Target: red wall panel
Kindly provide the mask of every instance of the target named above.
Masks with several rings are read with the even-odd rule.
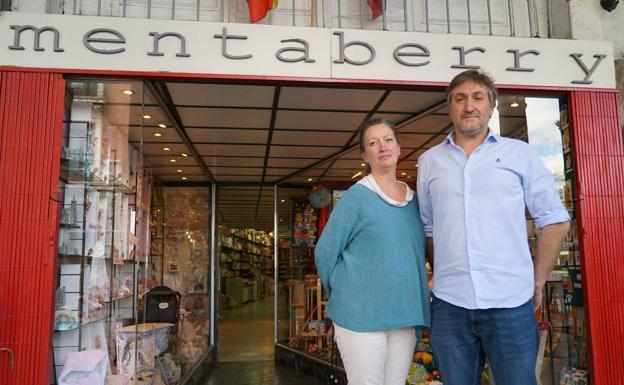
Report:
[[[576,207],[582,256],[583,284],[590,356],[590,367],[593,384],[624,384],[624,240],[622,233],[624,229],[624,147],[619,119],[619,101],[617,92],[572,92],[570,96],[570,106],[572,122],[572,136],[575,151],[577,203]]]
[[[53,298],[56,270],[55,236],[58,218],[58,211],[55,199],[59,179],[63,102],[65,82],[60,74],[0,71],[0,348],[11,348],[15,355],[15,368],[11,371],[9,353],[0,352],[0,384],[5,385],[40,385],[48,383],[52,322]]]

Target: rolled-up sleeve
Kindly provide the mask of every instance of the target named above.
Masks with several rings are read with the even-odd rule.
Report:
[[[417,193],[420,215],[423,225],[425,236],[429,238],[433,236],[433,218],[431,201],[428,187],[427,174],[427,163],[424,156],[420,156],[418,163],[418,170],[416,191]]]
[[[570,220],[569,215],[556,192],[553,176],[545,166],[542,160],[534,149],[527,145],[527,169],[524,177],[525,203],[531,215],[536,221],[540,228],[553,224],[558,223],[566,222]]]

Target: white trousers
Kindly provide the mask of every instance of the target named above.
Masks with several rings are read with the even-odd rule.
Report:
[[[356,332],[339,326],[334,323],[335,339],[342,358],[349,385],[405,385],[407,376],[409,372],[416,343],[416,335],[414,327],[403,328],[377,332]]]

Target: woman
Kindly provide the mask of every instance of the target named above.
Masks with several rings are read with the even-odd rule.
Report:
[[[370,168],[370,173],[347,191],[334,209],[316,247],[315,260],[322,283],[329,295],[326,313],[333,320],[336,340],[350,385],[404,385],[409,371],[416,341],[416,326],[429,326],[429,291],[425,268],[423,229],[413,191],[403,182],[396,180],[396,169],[400,150],[397,128],[386,119],[374,119],[365,123],[360,130],[360,154]]]

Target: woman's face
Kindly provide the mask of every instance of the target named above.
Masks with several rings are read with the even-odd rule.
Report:
[[[372,172],[382,172],[388,170],[395,169],[400,155],[400,146],[397,141],[392,129],[384,124],[378,124],[367,129],[364,135],[364,151],[362,157],[370,166]]]

